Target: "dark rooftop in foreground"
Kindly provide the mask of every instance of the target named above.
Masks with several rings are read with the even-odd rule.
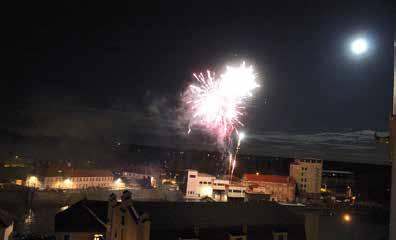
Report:
[[[272,237],[272,231],[279,229],[290,234],[288,239],[305,239],[304,221],[285,207],[273,202],[264,201],[256,202],[230,202],[226,203],[222,202],[147,202],[133,201],[133,207],[140,216],[145,213],[147,213],[151,222],[151,235],[150,239],[172,239],[173,236],[190,236],[192,229],[199,228],[200,239],[221,239],[225,232],[237,234],[241,232],[243,226],[247,226],[249,239],[267,239],[267,237]],[[106,232],[105,226],[107,219],[108,201],[94,201],[85,199],[75,204],[66,210],[57,214],[55,222],[55,232]]]

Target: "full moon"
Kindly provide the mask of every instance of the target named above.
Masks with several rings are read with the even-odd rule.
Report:
[[[351,50],[354,54],[358,55],[362,54],[366,52],[368,48],[368,44],[366,40],[362,38],[358,38],[358,39],[353,40],[351,44]]]

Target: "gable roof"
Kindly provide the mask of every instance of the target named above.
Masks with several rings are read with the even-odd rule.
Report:
[[[107,213],[108,201],[103,201],[87,200],[85,199],[78,202],[67,209],[63,211],[57,213],[55,217],[55,232],[92,232],[105,233],[106,231]]]
[[[270,175],[265,175],[259,174],[261,175],[253,174],[244,174],[243,176],[243,180],[246,181],[252,181],[265,182],[284,183],[289,183],[291,180],[289,176]]]
[[[140,215],[147,213],[151,221],[151,230],[167,230],[186,229],[194,227],[207,228],[219,228],[245,225],[252,226],[275,225],[303,224],[303,220],[287,209],[287,208],[276,203],[264,202],[226,202],[228,203],[220,202],[133,202],[133,206]]]

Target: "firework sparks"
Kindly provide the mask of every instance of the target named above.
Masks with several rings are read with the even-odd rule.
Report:
[[[226,66],[226,71],[217,78],[213,72],[208,71],[205,73],[193,74],[198,83],[190,85],[185,95],[185,102],[188,107],[190,122],[190,128],[194,126],[202,127],[206,129],[217,138],[219,144],[226,147],[228,141],[238,126],[243,125],[240,119],[244,114],[245,104],[246,100],[252,96],[252,91],[259,86],[256,81],[256,76],[252,66],[246,66],[244,62],[239,66],[235,67]]]
[[[228,154],[228,170],[231,178],[236,165],[236,156],[239,150],[241,140],[244,138],[244,134],[238,132],[238,126],[244,126],[241,119],[245,113],[245,109],[246,101],[253,96],[253,91],[259,86],[256,80],[256,75],[252,66],[246,66],[244,61],[241,65],[235,67],[227,66],[226,71],[217,78],[214,72],[208,71],[206,73],[192,74],[196,80],[196,83],[190,85],[184,96],[184,102],[187,107],[186,113],[189,120],[189,126],[187,134],[190,134],[192,127],[198,127],[208,131],[212,135],[216,137],[218,145],[223,148],[223,153]],[[238,133],[238,139],[236,151],[231,151],[234,132]],[[236,153],[234,158],[232,153]]]

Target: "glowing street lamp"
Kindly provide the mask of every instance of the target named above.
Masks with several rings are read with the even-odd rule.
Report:
[[[239,142],[240,141],[242,141],[245,137],[245,133],[244,132],[240,132],[238,135]]]
[[[67,178],[68,179],[65,179],[63,183],[64,183],[64,188],[71,189],[73,184],[73,183],[71,179]]]
[[[344,222],[348,223],[352,221],[352,218],[350,214],[346,213],[342,215],[342,218]]]
[[[35,176],[30,176],[27,181],[27,186],[31,187],[35,187],[38,186],[39,181],[37,177]]]
[[[113,184],[115,189],[118,190],[125,187],[125,185],[123,181],[122,182],[121,178],[117,178],[114,182]]]

